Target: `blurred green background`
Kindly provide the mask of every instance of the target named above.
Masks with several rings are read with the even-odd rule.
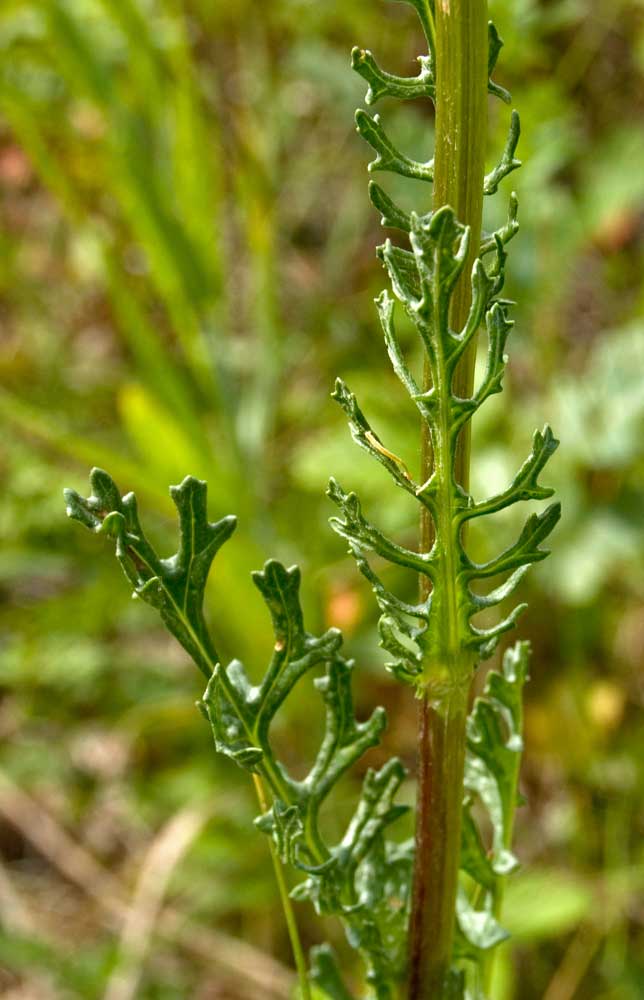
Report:
[[[0,519],[0,994],[14,1000],[287,997],[290,959],[264,839],[251,827],[256,808],[242,773],[213,754],[210,737],[192,702],[201,694],[200,677],[146,607],[133,603],[108,545],[64,518],[62,486],[84,490],[88,466],[99,463],[137,494],[153,539],[169,554],[177,537],[167,487],[189,472],[208,479],[212,517],[237,511],[241,526],[218,560],[208,599],[218,646],[259,672],[270,647],[268,623],[247,574],[270,556],[302,564],[309,625],[340,624],[358,661],[358,709],[385,702],[391,715],[387,740],[413,768],[415,715],[411,697],[386,678],[374,637],[374,601],[326,521],[332,509],[323,494],[329,473],[360,492],[374,521],[412,543],[416,517],[377,468],[351,444],[341,413],[328,396],[336,373],[344,376],[390,447],[415,465],[417,421],[386,362],[372,299],[385,284],[373,250],[382,233],[366,195],[367,149],[353,130],[353,110],[364,102],[364,85],[347,67],[351,44],[367,45],[390,70],[408,72],[422,46],[412,8],[373,0],[4,0],[0,14],[0,412],[2,416]],[[640,0],[490,0],[490,10],[506,43],[497,74],[523,115],[522,168],[488,207],[488,225],[504,216],[512,186],[519,194],[522,231],[512,244],[508,294],[517,300],[506,391],[487,405],[475,429],[473,483],[476,494],[503,485],[528,452],[532,430],[548,419],[563,442],[549,473],[565,508],[550,557],[523,586],[530,605],[519,626],[534,648],[517,849],[524,866],[509,890],[505,923],[515,936],[500,960],[494,1000],[635,1000],[644,996],[644,908],[642,671],[644,659],[644,3]],[[313,690],[288,703],[279,740],[289,761],[308,760],[318,735]],[[431,150],[432,111],[418,105],[379,109],[393,135],[415,156]],[[491,104],[490,162],[505,139],[508,111]],[[326,821],[340,831],[354,787],[349,781]],[[409,206],[427,208],[428,190],[410,181],[398,193]],[[305,941],[314,944],[321,930],[306,907],[299,907]],[[516,526],[508,515],[493,540],[475,536],[471,542],[482,551]],[[338,929],[325,929],[342,951]]]

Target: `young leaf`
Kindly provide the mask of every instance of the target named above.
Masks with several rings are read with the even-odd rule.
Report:
[[[495,876],[505,875],[515,869],[517,863],[511,853],[511,836],[517,800],[518,771],[523,748],[522,733],[522,691],[527,678],[530,648],[528,642],[519,642],[505,652],[500,672],[490,671],[482,697],[476,700],[468,721],[468,731],[465,786],[470,796],[477,796],[485,806],[493,827],[492,849],[487,856]]]
[[[166,626],[188,652],[205,675],[210,676],[218,657],[204,620],[203,603],[206,581],[215,555],[235,530],[236,518],[231,515],[211,524],[207,519],[207,484],[188,475],[180,485],[170,487],[170,493],[179,514],[180,539],[178,551],[169,558],[161,559],[148,541],[140,525],[136,499],[132,492],[122,497],[110,475],[96,467],[90,474],[91,496],[83,498],[73,490],[65,490],[67,514],[93,531],[115,539],[117,557],[133,589],[133,595],[158,609]]]

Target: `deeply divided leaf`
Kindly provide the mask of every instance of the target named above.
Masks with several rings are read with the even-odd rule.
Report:
[[[461,329],[453,329],[450,319],[453,296],[468,257],[470,233],[448,205],[421,215],[400,209],[381,186],[370,183],[370,197],[381,214],[383,225],[403,233],[407,246],[387,240],[377,251],[390,279],[393,296],[385,292],[376,300],[388,354],[396,373],[427,426],[435,467],[426,482],[415,482],[403,460],[393,452],[372,427],[355,396],[339,379],[334,396],[347,414],[353,439],[385,468],[395,482],[427,510],[433,523],[433,547],[429,553],[415,553],[388,539],[366,515],[355,492],[346,492],[332,479],[328,493],[341,512],[330,521],[335,531],[346,539],[362,573],[369,579],[382,613],[380,628],[381,643],[394,657],[388,666],[397,676],[419,688],[445,689],[445,665],[454,664],[452,682],[465,684],[475,665],[493,653],[502,635],[513,627],[524,605],[518,604],[503,612],[499,620],[483,626],[471,621],[480,611],[504,604],[511,596],[528,567],[548,555],[542,544],[560,516],[558,503],[539,514],[531,514],[514,544],[485,563],[475,563],[467,553],[464,522],[498,512],[521,501],[546,499],[553,491],[540,483],[539,476],[558,443],[549,427],[535,433],[532,452],[507,490],[486,500],[475,499],[457,479],[455,471],[460,434],[488,398],[502,390],[507,360],[506,348],[513,325],[507,300],[502,298],[508,245],[518,230],[516,195],[511,196],[507,222],[496,232],[483,234],[471,275],[472,300],[469,317]],[[368,51],[353,49],[352,67],[369,83],[368,104],[382,97],[433,97],[433,6],[410,0],[421,18],[431,51],[421,59],[421,77],[405,79],[387,74]],[[378,154],[369,170],[386,170],[417,179],[432,180],[433,161],[414,161],[394,147],[380,118],[357,111],[357,129]],[[428,598],[413,606],[388,590],[372,565],[373,555],[426,577]],[[470,397],[462,398],[454,390],[454,376],[465,352],[475,343],[481,326],[485,327],[488,347],[485,371]],[[396,330],[396,306],[401,307],[415,328],[425,353],[425,387],[417,385]],[[485,177],[485,193],[494,194],[505,177],[521,164],[515,155],[520,133],[519,115],[512,111],[506,147],[497,166]],[[488,71],[492,75],[503,42],[490,22]],[[506,575],[491,589],[480,593],[477,583]],[[506,101],[508,92],[490,81],[489,90]]]
[[[312,902],[319,914],[340,916],[352,945],[363,955],[374,998],[390,1000],[405,971],[405,946],[411,859],[410,847],[388,840],[389,829],[406,810],[393,801],[406,773],[396,758],[366,773],[359,801],[340,842],[328,844],[320,825],[320,809],[340,779],[369,749],[377,745],[387,721],[384,710],[377,707],[365,721],[356,719],[352,690],[353,663],[341,656],[342,635],[336,628],[317,635],[306,630],[300,603],[300,571],[271,559],[252,577],[271,617],[275,639],[261,682],[254,684],[239,659],[222,665],[203,618],[204,588],[214,556],[235,528],[235,518],[227,517],[213,523],[207,520],[206,484],[190,477],[170,491],[178,511],[180,541],[176,555],[161,559],[143,534],[133,493],[123,497],[107,473],[94,469],[91,475],[92,492],[88,499],[66,490],[67,513],[90,529],[115,539],[117,556],[137,596],[152,605],[209,679],[200,707],[211,727],[216,749],[246,771],[256,774],[269,790],[273,803],[256,821],[257,828],[272,837],[279,857],[303,877],[293,895]],[[311,676],[325,720],[322,742],[305,778],[295,778],[275,756],[270,729],[279,709],[298,683]],[[349,997],[327,951],[320,951],[315,959],[315,978],[331,1000]],[[359,411],[355,410],[356,434],[363,432]]]
[[[211,565],[219,549],[235,530],[236,518],[230,515],[212,523],[207,520],[207,483],[188,475],[180,485],[171,487],[170,492],[179,516],[179,547],[175,554],[167,558],[160,558],[147,539],[140,525],[136,498],[132,492],[122,497],[110,476],[96,467],[90,474],[91,495],[85,499],[73,490],[64,491],[68,515],[97,533],[102,533],[116,540],[116,555],[133,589],[133,595],[158,609],[166,626],[189,653],[206,676],[210,676],[218,657],[204,620],[203,609],[204,591]]]

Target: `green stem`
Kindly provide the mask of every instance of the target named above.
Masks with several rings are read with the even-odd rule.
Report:
[[[427,480],[435,463],[442,487],[439,531],[444,549],[442,586],[441,633],[444,637],[443,663],[428,665],[428,675],[442,674],[447,690],[439,699],[431,682],[422,694],[419,710],[416,850],[410,926],[409,1000],[443,1000],[452,954],[460,851],[465,737],[471,656],[459,643],[455,622],[456,608],[455,567],[452,531],[452,485],[450,479],[447,402],[450,385],[435,386],[447,414],[432,443],[425,425],[421,445],[421,483]],[[482,214],[487,105],[487,0],[437,0],[435,7],[436,53],[436,139],[433,210],[450,204],[460,222],[470,226],[470,254],[452,300],[450,319],[454,329],[460,329],[466,320],[471,300],[470,271],[479,250]],[[454,393],[462,398],[472,394],[476,347],[474,342],[464,355],[454,377]],[[465,491],[469,488],[470,439],[468,421],[459,439],[453,475]],[[428,510],[421,511],[420,550],[428,553],[434,541],[434,527]],[[427,597],[429,582],[421,579],[421,599]],[[430,389],[431,375],[426,364],[424,383]]]
[[[300,991],[300,1000],[313,1000],[309,981],[307,964],[301,942],[294,912],[284,874],[283,868],[275,845],[271,837],[269,841],[271,855],[277,883],[298,976]],[[252,774],[257,796],[262,813],[266,813],[269,808],[261,779],[258,775]]]
[[[474,261],[479,255],[482,218],[487,126],[488,32],[487,0],[438,0],[436,7],[437,53],[436,62],[436,138],[433,204],[434,210],[448,204],[453,208],[459,221],[471,228],[469,254],[452,300],[451,322],[454,328],[459,329],[467,319],[471,298],[470,274]],[[455,375],[454,388],[457,396],[471,395],[477,346],[475,340],[465,353]],[[470,424],[468,421],[460,437],[455,476],[465,490],[469,487],[469,464]]]

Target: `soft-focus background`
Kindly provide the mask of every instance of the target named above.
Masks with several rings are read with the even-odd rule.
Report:
[[[209,480],[212,517],[238,512],[241,526],[217,562],[208,602],[219,646],[258,673],[270,648],[267,621],[247,575],[270,555],[302,564],[310,625],[340,624],[359,663],[359,709],[386,702],[391,720],[387,739],[413,767],[414,709],[411,697],[386,678],[373,636],[374,601],[329,527],[328,474],[359,490],[374,520],[412,543],[416,521],[381,471],[351,445],[341,412],[329,398],[333,377],[342,372],[388,445],[415,465],[417,421],[386,363],[372,300],[385,283],[373,250],[382,233],[366,195],[367,149],[353,131],[353,110],[363,102],[364,85],[347,67],[351,44],[367,45],[390,70],[409,71],[422,45],[412,8],[370,0],[4,0],[0,17],[1,450],[0,553],[0,994],[12,1000],[142,1000],[286,998],[290,957],[264,840],[251,826],[256,807],[242,772],[214,755],[207,728],[194,708],[201,678],[147,608],[133,602],[108,545],[64,519],[62,486],[85,490],[89,465],[106,466],[125,490],[136,490],[153,538],[169,554],[177,538],[167,486],[190,472]],[[508,293],[518,301],[506,392],[489,403],[476,426],[473,476],[476,493],[502,485],[528,452],[532,429],[549,419],[563,443],[545,480],[556,485],[565,508],[550,560],[535,569],[523,591],[530,603],[519,630],[534,646],[517,848],[524,866],[508,892],[505,923],[515,936],[503,953],[494,1000],[635,1000],[644,996],[644,912],[642,666],[644,659],[644,285],[644,3],[640,0],[490,0],[505,46],[497,75],[522,113],[524,164],[489,207],[488,224],[503,218],[512,186],[519,192],[522,232],[512,244]],[[315,750],[317,702],[312,689],[286,707],[280,741],[287,758],[304,761]],[[382,105],[386,125],[412,155],[430,154],[432,122],[429,107]],[[490,159],[498,154],[507,127],[508,110],[491,104]],[[427,208],[428,190],[383,179],[411,206]],[[354,787],[349,782],[327,821],[339,831]],[[307,908],[299,908],[307,945],[320,931]],[[497,543],[516,523],[507,519],[494,539],[473,538],[481,549]]]

